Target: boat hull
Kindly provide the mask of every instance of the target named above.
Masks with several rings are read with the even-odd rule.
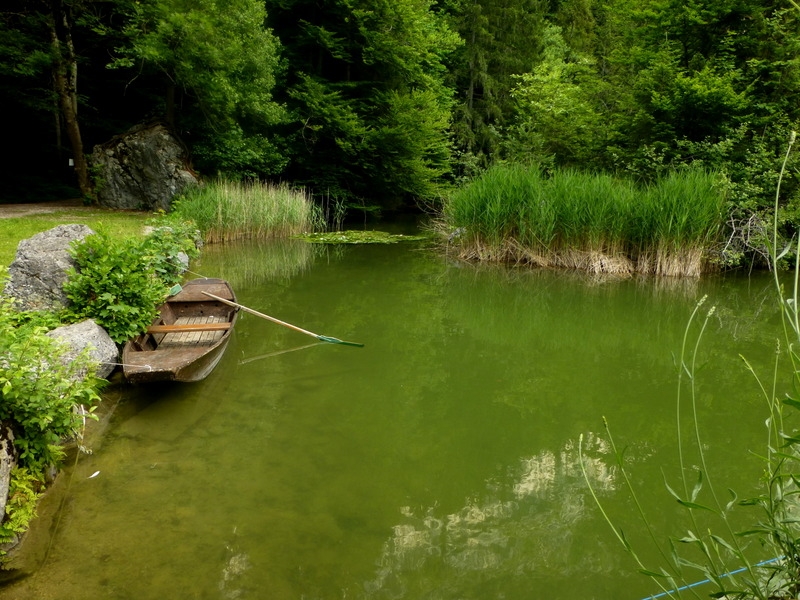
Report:
[[[205,290],[235,303],[235,296],[229,284],[221,279],[196,279],[186,283],[180,292],[171,298],[160,307],[159,316],[152,324],[148,331],[125,344],[122,358],[124,375],[131,383],[147,383],[163,381],[193,382],[202,380],[210,374],[220,361],[228,345],[237,315],[236,309],[205,296]]]

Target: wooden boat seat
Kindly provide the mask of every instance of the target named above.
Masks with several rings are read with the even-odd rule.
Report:
[[[147,332],[154,335],[160,347],[193,346],[211,345],[221,338],[232,325],[224,317],[207,316],[203,317],[180,317],[172,324],[153,325],[148,328]]]

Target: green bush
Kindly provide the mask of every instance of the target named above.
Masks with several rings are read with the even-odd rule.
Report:
[[[28,469],[19,467],[12,470],[9,485],[8,499],[6,505],[6,517],[0,525],[0,544],[5,544],[12,541],[27,530],[30,523],[36,516],[36,506],[41,493],[42,481]]]
[[[87,237],[72,249],[72,255],[76,263],[76,268],[71,270],[68,281],[64,286],[64,290],[71,303],[68,310],[69,318],[76,320],[91,318],[107,331],[110,337],[117,343],[121,343],[143,331],[152,321],[157,313],[157,306],[167,295],[167,286],[155,275],[142,243],[134,239],[113,240],[107,235],[100,233]]]
[[[0,421],[11,421],[15,436],[15,445],[19,453],[20,464],[26,467],[37,477],[41,477],[47,467],[57,464],[63,454],[58,446],[65,438],[75,437],[81,431],[86,413],[75,408],[82,405],[91,409],[99,399],[97,392],[99,382],[93,375],[95,366],[86,353],[65,364],[56,358],[62,354],[62,343],[45,335],[46,329],[42,327],[17,328],[15,313],[10,299],[0,302],[0,388]]]
[[[113,239],[105,233],[88,236],[71,250],[77,267],[71,271],[64,290],[71,303],[68,309],[68,318],[72,320],[91,318],[106,330],[115,342],[122,343],[145,330],[156,316],[158,306],[167,296],[169,287],[180,281],[182,269],[177,256],[179,252],[196,253],[192,229],[177,222],[155,228],[152,234],[144,238]]]
[[[168,288],[182,281],[184,269],[178,258],[179,253],[184,253],[191,259],[198,255],[197,245],[201,241],[199,232],[193,222],[182,220],[176,216],[163,216],[152,223],[153,227],[152,231],[142,242],[142,250],[145,260],[151,267],[155,274]]]

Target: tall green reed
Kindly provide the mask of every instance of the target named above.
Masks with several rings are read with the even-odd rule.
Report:
[[[686,511],[690,527],[684,536],[661,544],[650,522],[605,419],[604,423],[615,454],[616,466],[635,505],[647,537],[657,550],[660,562],[656,567],[646,566],[636,550],[609,516],[586,474],[580,443],[581,467],[592,497],[617,538],[633,559],[640,571],[651,578],[661,591],[656,597],[682,598],[686,595],[699,598],[698,582],[707,586],[702,597],[772,600],[797,598],[800,587],[800,478],[795,474],[800,466],[800,430],[790,429],[787,411],[800,410],[800,357],[797,349],[800,342],[800,310],[797,303],[800,277],[800,261],[795,265],[793,291],[787,296],[777,271],[778,260],[792,248],[777,252],[777,216],[770,255],[783,322],[783,345],[786,351],[776,353],[769,379],[764,381],[747,360],[743,359],[746,368],[753,376],[767,409],[765,449],[762,455],[766,472],[759,492],[755,497],[740,499],[732,489],[721,495],[706,461],[707,440],[702,436],[697,411],[697,382],[701,340],[713,307],[701,318],[702,299],[688,320],[681,347],[676,400],[676,440],[681,484],[676,492],[667,482],[666,489]],[[738,528],[744,507],[758,507],[755,522],[743,529]],[[779,380],[787,371],[794,393],[783,398],[778,395]],[[695,482],[689,479],[688,452],[699,465]],[[695,223],[666,223],[668,227],[691,229]],[[776,215],[785,163],[776,188]],[[691,431],[686,435],[682,424],[688,415]],[[793,133],[786,152],[788,157],[795,139]]]
[[[313,230],[319,225],[320,215],[310,198],[304,191],[293,189],[283,185],[264,184],[256,182],[238,182],[215,180],[203,186],[190,189],[176,202],[174,212],[181,218],[193,221],[203,233],[205,240],[211,243],[249,238],[262,239],[289,236]]]
[[[452,229],[461,228],[469,234],[460,238],[463,255],[484,255],[496,260],[524,260],[532,255],[545,256],[553,265],[568,264],[566,256],[576,253],[605,253],[621,257],[638,266],[638,271],[668,274],[699,274],[710,250],[718,240],[724,220],[724,198],[715,174],[700,170],[688,170],[673,173],[649,187],[636,187],[632,182],[607,175],[567,169],[545,176],[539,169],[512,164],[496,166],[454,193],[446,201],[443,213],[445,224]],[[477,245],[487,250],[483,253],[473,251]]]

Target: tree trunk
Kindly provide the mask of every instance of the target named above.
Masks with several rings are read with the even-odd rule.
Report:
[[[84,151],[77,114],[77,60],[71,35],[70,18],[62,0],[51,0],[51,11],[50,32],[54,59],[53,70],[54,85],[62,118],[73,152],[74,166],[80,191],[85,196],[89,196],[92,190],[88,170],[88,165]]]

